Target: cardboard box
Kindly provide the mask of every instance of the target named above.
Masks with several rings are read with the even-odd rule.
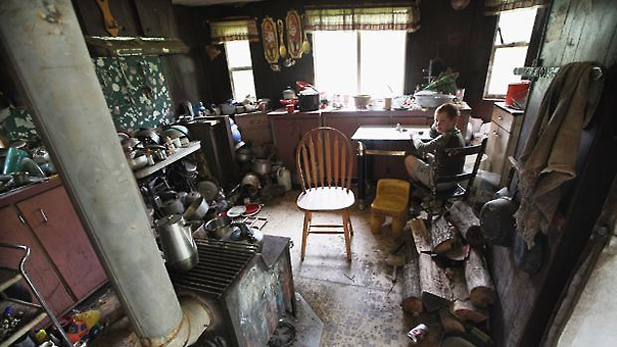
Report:
[[[270,123],[266,113],[248,113],[246,114],[239,114],[235,116],[235,121],[242,136],[242,140],[245,142],[250,142],[254,145],[270,143],[273,141]]]

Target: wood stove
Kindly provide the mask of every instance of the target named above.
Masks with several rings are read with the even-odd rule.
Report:
[[[290,238],[265,235],[261,248],[255,245],[209,239],[196,239],[199,255],[199,264],[189,272],[172,274],[171,279],[179,294],[187,291],[201,296],[207,304],[212,317],[212,323],[200,338],[196,344],[202,346],[265,346],[276,328],[279,320],[288,314],[295,315],[294,289],[289,249]]]

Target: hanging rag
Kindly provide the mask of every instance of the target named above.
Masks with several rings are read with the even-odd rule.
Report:
[[[524,147],[520,160],[522,167],[519,177],[519,190],[521,194],[521,204],[515,215],[517,226],[529,248],[533,247],[536,234],[541,230],[546,234],[561,197],[561,185],[577,176],[575,168],[582,131],[590,122],[598,104],[603,86],[603,79],[592,79],[594,66],[592,62],[569,63],[561,68],[549,86],[539,108],[538,117]]]

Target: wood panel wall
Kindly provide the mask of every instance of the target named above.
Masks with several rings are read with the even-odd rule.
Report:
[[[617,168],[613,157],[617,150],[616,131],[617,124],[615,112],[616,103],[613,96],[617,93],[615,64],[617,60],[617,3],[611,0],[588,1],[568,0],[554,0],[550,12],[540,55],[542,66],[561,66],[571,62],[584,61],[596,61],[608,68],[605,74],[606,80],[603,97],[590,129],[585,129],[578,151],[577,179],[569,183],[565,188],[559,212],[547,237],[547,245],[543,267],[538,274],[529,274],[518,269],[514,263],[510,248],[492,247],[490,261],[499,301],[493,312],[492,328],[499,346],[539,346],[544,333],[559,302],[560,295],[568,288],[569,280],[576,262],[590,236],[592,227],[599,214]],[[541,101],[550,83],[549,78],[540,78],[533,83],[516,153],[520,155],[538,114]]]

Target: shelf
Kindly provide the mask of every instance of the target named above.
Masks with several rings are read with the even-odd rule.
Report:
[[[24,316],[14,332],[5,339],[0,341],[0,347],[10,346],[14,342],[33,328],[45,318],[46,314],[41,307],[41,306],[13,299],[8,299],[0,301],[0,312],[4,312],[7,306],[12,305],[16,312],[24,312]]]
[[[0,268],[0,292],[4,291],[5,290],[12,285],[22,279],[22,275],[17,270],[4,268]]]
[[[189,144],[189,147],[177,149],[177,151],[170,155],[164,160],[159,162],[152,166],[148,166],[142,169],[138,170],[134,172],[134,176],[138,179],[144,178],[161,169],[168,166],[173,163],[200,149],[200,141],[194,141]]]

